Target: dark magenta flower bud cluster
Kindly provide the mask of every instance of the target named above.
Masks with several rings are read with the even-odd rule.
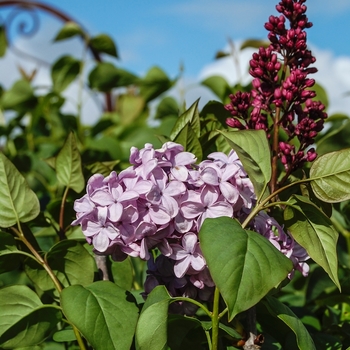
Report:
[[[273,148],[273,144],[278,145],[273,151],[279,158],[288,174],[303,166],[305,162],[311,162],[317,157],[316,152],[312,145],[316,136],[322,129],[327,115],[324,111],[326,107],[321,103],[313,100],[317,94],[311,89],[316,80],[307,77],[318,70],[314,67],[310,67],[316,60],[307,46],[305,29],[310,28],[312,24],[305,15],[307,8],[304,4],[307,0],[283,0],[275,7],[281,16],[270,16],[265,28],[269,31],[268,37],[270,44],[267,48],[261,47],[258,52],[253,54],[250,64],[250,75],[254,78],[252,82],[252,90],[248,92],[238,92],[230,95],[231,103],[224,107],[233,115],[226,122],[228,126],[242,130],[246,129],[265,130]],[[275,142],[272,136],[276,127],[284,134],[283,141]],[[289,28],[285,25],[289,22]]]

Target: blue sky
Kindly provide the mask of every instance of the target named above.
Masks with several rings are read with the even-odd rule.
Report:
[[[216,52],[227,45],[227,37],[235,41],[248,38],[266,38],[267,31],[263,27],[270,14],[278,15],[275,7],[277,0],[139,0],[103,0],[99,1],[87,0],[45,0],[45,3],[50,4],[65,12],[84,25],[92,35],[104,32],[112,36],[117,44],[121,58],[120,65],[137,73],[145,72],[149,67],[155,64],[159,65],[170,75],[176,75],[179,69],[180,63],[184,64],[186,74],[190,76],[196,76],[204,65],[211,62]],[[323,50],[330,50],[337,56],[345,55],[350,56],[350,0],[307,0],[309,20],[315,24],[308,32],[308,39],[311,44]]]

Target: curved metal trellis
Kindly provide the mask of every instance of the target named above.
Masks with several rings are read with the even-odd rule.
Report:
[[[5,7],[12,7],[13,11],[8,15],[4,24],[5,26],[10,27],[16,17],[25,10],[32,18],[32,27],[28,29],[26,22],[20,22],[17,29],[19,33],[24,36],[32,36],[36,34],[40,27],[39,18],[38,13],[34,10],[39,10],[47,13],[60,20],[64,23],[70,22],[74,22],[78,24],[86,32],[88,32],[84,28],[80,23],[70,16],[58,9],[49,5],[39,2],[35,1],[17,0],[0,0],[0,8]],[[111,95],[108,91],[105,95],[105,111],[112,111],[112,99]],[[94,59],[98,62],[102,62],[102,59],[99,53],[87,42],[87,46]]]

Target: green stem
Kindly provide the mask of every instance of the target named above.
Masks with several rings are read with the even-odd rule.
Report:
[[[60,208],[59,225],[59,234],[60,240],[62,240],[66,238],[65,234],[64,221],[64,214],[65,204],[67,197],[69,189],[69,187],[66,187],[63,195]]]
[[[212,318],[212,314],[204,305],[197,301],[193,299],[185,297],[174,297],[171,299],[171,303],[173,302],[180,301],[184,301],[189,302],[197,306],[203,310],[210,318]]]
[[[212,350],[217,350],[218,348],[219,322],[219,306],[220,294],[219,289],[215,286],[214,299],[212,317]]]
[[[209,350],[212,350],[212,345],[211,341],[210,332],[207,330],[205,330],[205,334],[207,339],[208,345]]]

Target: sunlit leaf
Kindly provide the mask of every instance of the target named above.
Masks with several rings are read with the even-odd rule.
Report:
[[[84,37],[84,33],[82,29],[77,23],[70,21],[69,21],[65,23],[58,33],[54,39],[54,41],[59,41],[74,37],[75,36],[80,36]]]
[[[130,350],[134,334],[138,316],[138,309],[134,302],[132,295],[111,282],[107,281],[98,281],[86,287],[78,285],[69,287],[64,289],[61,294],[61,305],[66,316],[69,321],[76,326],[92,346],[96,350],[110,349],[123,350]]]
[[[213,279],[228,307],[229,313],[229,320],[232,320],[237,314],[250,308],[260,301],[268,292],[286,278],[293,267],[291,260],[286,257],[271,244],[266,238],[255,232],[242,229],[241,225],[233,219],[226,217],[211,219],[206,219],[203,224],[199,234],[201,248]]]
[[[269,311],[273,316],[278,318],[288,326],[293,332],[295,334],[298,347],[298,349],[303,350],[311,350],[316,349],[315,345],[310,335],[305,327],[299,318],[285,305],[275,298],[268,296],[264,299],[264,303]]]
[[[0,289],[0,308],[1,312],[0,323],[0,347],[3,349],[11,349],[34,345],[39,343],[49,336],[51,332],[55,329],[58,323],[61,319],[61,313],[57,308],[42,304],[37,294],[28,287],[23,285],[15,285]]]
[[[105,34],[100,34],[96,36],[91,38],[89,42],[92,48],[98,52],[105,53],[114,57],[118,58],[118,55],[116,46],[114,42],[111,38],[111,37]]]
[[[158,286],[150,293],[142,310],[136,329],[136,350],[163,350],[167,343],[167,329],[168,309],[170,297],[164,286]]]
[[[82,171],[81,160],[80,154],[78,150],[75,137],[73,133],[70,133],[63,147],[59,153],[56,158],[56,171],[57,177],[59,181],[62,185],[66,186],[72,189],[78,193],[82,191],[85,185],[85,182]]]
[[[310,170],[311,186],[316,196],[323,201],[332,203],[344,201],[350,199],[350,148],[325,154],[317,158],[313,163]]]
[[[174,140],[187,124],[189,124],[197,137],[198,139],[200,136],[200,121],[198,109],[198,105],[199,99],[192,104],[190,108],[185,111],[178,119],[171,133],[170,138],[172,140]]]
[[[258,199],[262,198],[268,194],[267,186],[271,178],[271,154],[265,131],[261,130],[241,130],[237,131],[230,131],[232,132],[221,131],[222,135],[226,138],[229,144],[236,152],[244,168],[253,184]]]
[[[55,92],[59,93],[66,89],[76,78],[80,72],[80,68],[81,64],[78,60],[70,56],[64,56],[60,58],[52,65],[51,74],[53,84],[53,88]]]
[[[289,200],[289,204],[284,211],[284,216],[285,224],[295,240],[303,247],[304,247],[311,258],[324,269],[335,284],[340,290],[340,285],[337,274],[338,266],[338,261],[336,247],[337,245],[338,233],[334,228],[329,218],[315,205],[305,197],[295,195]]]
[[[0,227],[4,227],[4,228],[12,226],[19,222],[27,222],[35,218],[39,214],[40,210],[39,200],[33,191],[29,187],[23,176],[18,171],[15,167],[6,157],[3,153],[0,153]]]

